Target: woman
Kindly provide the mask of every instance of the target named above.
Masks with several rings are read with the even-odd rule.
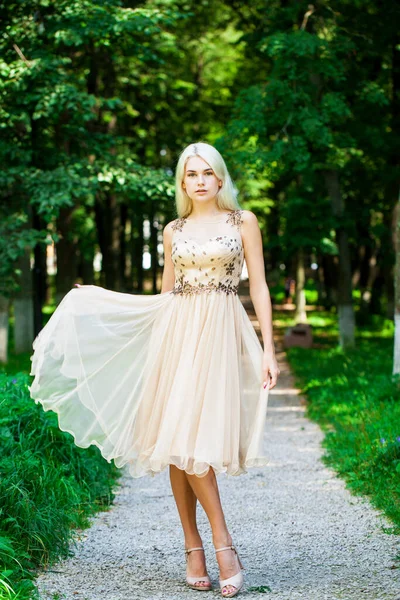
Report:
[[[274,352],[270,295],[265,279],[261,235],[255,214],[239,208],[234,187],[221,155],[208,143],[189,144],[181,154],[176,169],[176,204],[179,217],[166,225],[163,232],[165,260],[161,293],[153,296],[138,296],[110,291],[97,286],[85,285],[69,291],[33,344],[31,396],[45,408],[57,412],[60,428],[71,433],[77,446],[97,445],[108,462],[113,459],[119,468],[128,463],[131,476],[155,475],[168,466],[172,488],[184,532],[188,586],[203,591],[211,589],[202,544],[196,522],[196,504],[198,499],[209,519],[220,572],[221,594],[232,598],[243,586],[242,566],[225,521],[215,476],[222,472],[233,475],[244,473],[248,467],[265,465],[267,460],[262,453],[262,437],[269,390],[275,386],[279,372]],[[251,297],[261,328],[264,350],[236,293],[245,257],[249,276]]]

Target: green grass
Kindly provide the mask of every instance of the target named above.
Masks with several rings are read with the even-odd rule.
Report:
[[[306,284],[305,293],[306,301],[307,305],[316,305],[318,302],[318,292],[317,285],[314,279],[309,278]],[[270,286],[270,291],[275,303],[280,304],[284,303],[285,299],[285,293],[284,278],[281,279],[283,280],[276,284]],[[292,297],[293,302],[295,302],[295,294],[293,294]]]
[[[45,411],[30,398],[28,389],[31,379],[25,372],[12,375],[0,373],[0,589],[0,600],[37,598],[33,579],[39,567],[46,567],[58,559],[69,555],[74,530],[89,526],[89,516],[99,509],[105,509],[113,500],[113,491],[119,472],[115,466],[104,461],[97,448],[81,449],[74,445],[72,436],[59,430],[55,413]]]
[[[312,328],[314,344],[319,347],[331,347],[337,344],[339,339],[338,321],[335,308],[330,311],[322,309],[307,311],[307,322]],[[370,315],[367,322],[356,311],[356,336],[357,340],[373,339],[393,339],[394,331],[394,324],[392,320],[376,315]],[[286,310],[282,311],[274,309],[274,329],[283,333],[286,328],[295,325],[294,314],[294,309],[291,311]]]
[[[326,434],[323,442],[326,452],[323,460],[346,480],[347,485],[354,493],[367,495],[375,506],[383,511],[393,522],[393,532],[400,533],[400,382],[391,378],[393,349],[392,324],[382,319],[358,332],[356,348],[345,353],[337,347],[337,328],[335,319],[316,313],[311,316],[310,322],[315,324],[314,333],[317,347],[309,350],[294,348],[288,350],[288,359],[302,390],[307,396],[307,415],[321,425]]]

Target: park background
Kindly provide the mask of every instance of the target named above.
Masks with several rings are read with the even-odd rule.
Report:
[[[179,153],[189,142],[206,141],[219,149],[239,190],[239,205],[256,213],[263,235],[266,275],[274,305],[275,327],[278,336],[298,321],[312,325],[313,348],[288,350],[288,359],[308,400],[307,413],[325,429],[326,460],[344,477],[354,492],[364,494],[392,520],[394,533],[400,526],[400,389],[400,219],[399,194],[400,100],[400,6],[394,0],[318,2],[254,0],[251,4],[232,0],[157,0],[139,3],[122,0],[39,0],[32,2],[11,0],[1,6],[2,28],[0,70],[1,119],[0,290],[0,348],[2,401],[0,405],[0,599],[36,597],[33,582],[37,569],[68,553],[73,529],[86,526],[91,512],[112,502],[118,471],[103,461],[96,449],[82,450],[75,447],[70,436],[59,431],[53,414],[44,413],[28,396],[29,374],[33,340],[65,294],[78,282],[134,294],[159,294],[163,262],[162,229],[176,215],[174,201],[174,170]],[[285,282],[297,281],[292,305],[285,302]]]

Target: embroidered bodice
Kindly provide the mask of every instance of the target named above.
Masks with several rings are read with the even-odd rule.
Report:
[[[172,225],[173,232],[172,241],[172,258],[175,268],[175,281],[172,293],[177,294],[195,294],[201,292],[221,292],[237,294],[244,257],[244,253],[241,235],[242,210],[234,210],[211,222],[196,223],[188,217],[176,218]]]

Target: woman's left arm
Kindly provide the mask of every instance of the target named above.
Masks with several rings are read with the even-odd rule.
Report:
[[[244,256],[249,277],[249,289],[250,295],[260,327],[262,335],[264,351],[263,358],[263,369],[264,385],[269,382],[269,389],[275,387],[280,371],[276,360],[273,336],[272,307],[269,290],[265,277],[265,273],[262,238],[261,232],[256,215],[252,212],[247,210],[243,210],[242,215],[242,224],[241,228],[244,251]]]

